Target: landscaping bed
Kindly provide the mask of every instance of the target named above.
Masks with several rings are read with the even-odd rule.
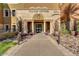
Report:
[[[60,36],[60,44],[73,53],[73,54],[78,55],[79,55],[79,36],[76,36],[76,37],[72,35],[68,34],[63,35],[65,34],[61,35]],[[52,36],[52,39],[53,37],[56,41],[57,37],[56,36]]]
[[[13,38],[16,37],[17,33],[18,32],[6,32],[8,33],[4,33],[0,34],[0,41],[1,41],[5,40],[9,38]]]

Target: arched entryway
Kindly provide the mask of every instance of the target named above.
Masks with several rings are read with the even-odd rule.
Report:
[[[32,21],[28,22],[28,34],[30,32],[35,33],[48,32],[50,32],[50,21],[47,21],[45,20],[43,15],[41,14],[34,14],[32,18]]]
[[[43,22],[44,22],[44,18],[42,14],[35,14],[34,16],[33,14],[34,26],[34,32],[37,33],[43,32],[44,27]]]

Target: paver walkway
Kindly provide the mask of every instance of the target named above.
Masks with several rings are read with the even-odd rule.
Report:
[[[64,55],[51,41],[51,39],[49,38],[50,37],[41,33],[38,34],[33,36],[29,41],[24,43],[20,48],[13,52],[14,55],[17,56],[60,56]]]

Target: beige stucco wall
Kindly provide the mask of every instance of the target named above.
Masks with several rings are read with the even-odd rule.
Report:
[[[12,22],[10,22],[11,27],[12,30],[12,25],[16,25],[17,23],[17,22],[20,18],[20,16],[22,20],[25,20],[30,21],[34,20],[33,17],[35,14],[40,14],[44,17],[43,18],[42,20],[51,21],[57,20],[58,17],[59,19],[60,14],[59,16],[60,12],[60,11],[58,7],[58,4],[51,4],[53,3],[47,4],[40,4],[42,3],[38,4],[34,3],[36,4],[31,4],[25,3],[27,4],[6,4],[8,5],[5,4],[4,3],[5,7],[4,5],[4,9],[9,9],[11,13],[13,11],[11,10],[16,10],[16,16],[9,15],[11,16],[9,17],[4,17],[5,21],[5,25],[6,23],[10,23],[9,22],[5,20],[10,19],[8,20]],[[38,11],[38,12],[37,13],[37,11]],[[46,11],[47,11],[47,12],[46,13]],[[18,17],[18,20],[17,19]],[[38,19],[37,18],[37,20],[38,20]],[[53,24],[54,26],[54,23]],[[52,27],[51,26],[51,28],[52,28]]]
[[[41,14],[44,18],[44,20],[49,20],[54,19],[58,17],[58,15],[56,17],[55,14],[60,14],[59,13],[59,10],[48,10],[48,12],[31,12],[28,10],[16,10],[16,15],[17,17],[21,17],[22,19],[31,20],[32,19],[33,21],[33,16],[36,14]],[[37,11],[38,11],[38,10],[37,9]]]

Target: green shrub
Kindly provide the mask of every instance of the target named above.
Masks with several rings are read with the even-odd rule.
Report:
[[[7,33],[2,36],[5,36],[6,38],[10,38],[15,36],[15,33]]]
[[[15,37],[17,33],[15,32],[10,32],[6,33],[0,34],[0,39],[5,39]]]
[[[66,29],[65,24],[62,24],[61,27],[61,33],[64,34],[69,34],[70,32]]]
[[[61,31],[63,32],[61,33],[65,34],[69,34],[69,31],[65,29]]]

